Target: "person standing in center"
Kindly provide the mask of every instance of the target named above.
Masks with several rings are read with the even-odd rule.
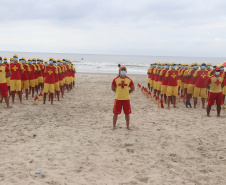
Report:
[[[111,88],[115,93],[115,99],[113,111],[114,115],[113,116],[113,130],[117,129],[116,128],[116,124],[117,120],[119,114],[121,114],[122,107],[125,114],[126,125],[128,130],[130,130],[129,123],[130,125],[130,119],[131,109],[130,105],[129,94],[133,92],[135,88],[134,85],[133,81],[128,77],[126,76],[127,70],[125,66],[122,66],[120,69],[120,76],[116,77],[112,82],[112,86]]]

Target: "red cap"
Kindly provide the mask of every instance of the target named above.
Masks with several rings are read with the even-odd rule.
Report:
[[[0,55],[0,60],[2,60],[2,57]]]
[[[220,72],[220,67],[216,67],[215,70],[215,71],[219,70]]]
[[[121,66],[123,67],[120,67],[120,70],[124,69],[127,70],[125,66]]]

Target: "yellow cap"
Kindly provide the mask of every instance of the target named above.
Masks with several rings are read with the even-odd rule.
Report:
[[[184,66],[188,66],[188,64],[184,64]]]
[[[7,57],[4,57],[4,60],[7,60]]]
[[[31,58],[29,58],[28,61],[31,61]]]
[[[15,60],[12,58],[10,58],[10,61]]]
[[[170,64],[172,65],[177,65],[174,63],[174,62]]]
[[[165,65],[170,65],[170,63],[166,62]]]
[[[49,59],[50,60],[54,60],[51,56]]]
[[[161,65],[161,63],[159,62],[156,64]]]
[[[162,66],[166,64],[164,63],[161,64]]]
[[[207,66],[211,66],[210,62],[209,64],[208,62]]]
[[[204,62],[200,64],[202,65],[207,65],[204,63]]]
[[[23,56],[21,59],[25,60],[25,58]]]
[[[36,61],[36,58],[33,58],[32,61]]]
[[[38,61],[41,59],[37,58],[37,62]]]
[[[224,67],[224,65],[220,65],[220,67]]]
[[[18,55],[16,54],[14,54],[13,57],[17,57],[18,59]]]
[[[192,64],[194,65],[198,65],[196,61],[195,63]]]
[[[181,63],[177,64],[180,65],[181,65]]]
[[[43,59],[41,59],[39,60],[43,62]]]

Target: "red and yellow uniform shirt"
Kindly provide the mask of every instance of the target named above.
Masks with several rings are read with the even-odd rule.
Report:
[[[224,78],[220,76],[218,77],[212,76],[207,79],[207,83],[209,83],[210,87],[210,88],[209,92],[214,93],[218,93],[222,92],[222,88],[221,84],[224,83]]]
[[[162,81],[160,77],[160,74],[163,69],[159,69],[157,74],[158,80],[158,81]]]
[[[5,83],[6,83],[6,73],[8,73],[10,71],[8,67],[5,65],[1,65],[0,68],[0,84]]]
[[[45,68],[44,72],[46,73],[45,82],[43,83],[55,84],[55,77],[58,73],[58,71],[56,67],[54,66],[45,66]]]
[[[30,68],[26,63],[24,66],[23,64],[24,71],[21,77],[21,80],[26,81],[24,80],[29,80],[28,75],[29,70],[30,72]]]
[[[197,79],[196,80],[195,87],[202,88],[206,88],[206,81],[209,76],[208,75],[208,71],[199,69],[198,71],[197,69],[193,76]]]
[[[18,63],[10,63],[9,67],[9,71],[10,69],[12,74],[10,80],[21,80],[21,72],[23,69],[23,65],[21,63],[17,62]]]
[[[61,70],[62,75],[59,77],[59,80],[62,81],[64,77],[64,73],[65,71],[64,66],[59,66]]]
[[[117,77],[112,81],[112,85],[116,87],[116,91],[115,98],[117,100],[128,100],[129,98],[129,87],[135,86],[134,85],[134,84],[132,80],[128,77],[127,78],[127,75],[125,79],[119,78],[121,77]]]
[[[28,75],[29,80],[34,80],[35,78],[35,74],[34,74],[37,69],[35,65],[31,64],[29,66],[30,72],[29,77]]]
[[[167,71],[168,70],[164,69],[160,72],[160,76],[162,77],[162,85],[168,85],[168,81],[167,81],[165,76],[167,72]]]
[[[38,73],[34,74],[36,80],[39,76],[39,74],[41,70],[39,65],[38,64],[34,64],[37,70],[37,72]]]
[[[152,68],[151,73],[151,80],[154,80],[154,70],[157,68]]]
[[[148,78],[151,78],[152,67],[150,67],[147,72],[148,74]]]
[[[189,71],[188,75],[190,78],[189,84],[193,84],[194,85],[196,81],[196,79],[195,81],[193,74],[194,76],[195,70],[193,69]]]
[[[54,66],[57,68],[58,74],[61,74],[61,68],[58,66]],[[59,82],[59,80],[60,80],[58,76],[56,77],[55,78],[55,82]]]
[[[44,65],[42,64],[38,64],[38,65],[40,69],[40,71],[39,76],[42,77],[43,77],[44,67]]]
[[[168,70],[166,73],[165,77],[169,78],[168,79],[168,86],[177,86],[178,72],[177,70]]]

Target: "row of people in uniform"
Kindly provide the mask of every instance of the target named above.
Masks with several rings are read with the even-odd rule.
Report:
[[[224,66],[216,67],[218,66],[213,66],[213,69],[211,69],[211,64],[207,64],[203,63],[200,66],[196,63],[191,64],[190,66],[187,64],[180,64],[170,63],[172,64],[166,63],[153,63],[148,70],[148,87],[151,92],[154,91],[154,95],[158,100],[160,97],[165,100],[165,104],[168,97],[168,107],[170,107],[170,103],[173,103],[176,108],[176,98],[179,94],[183,98],[187,99],[190,103],[191,98],[194,97],[194,108],[198,107],[197,106],[197,100],[200,96],[202,100],[202,107],[205,108],[205,103],[207,96],[208,98],[208,105],[212,104],[212,100],[210,100],[210,95],[206,90],[211,87],[211,90],[208,91],[212,93],[220,93],[218,97],[219,101],[216,103],[221,105],[224,103],[226,92],[226,75],[226,71],[224,71]],[[217,81],[212,83],[211,80]],[[212,86],[209,86],[210,82]]]
[[[14,103],[15,97],[16,92],[22,104],[22,90],[24,91],[27,99],[28,99],[28,94],[32,94],[32,97],[34,97],[34,93],[44,92],[44,104],[46,97],[47,93],[51,93],[50,94],[51,103],[53,103],[53,94],[55,90],[55,94],[59,101],[60,93],[63,98],[65,89],[69,92],[73,88],[75,84],[75,76],[76,70],[73,65],[71,61],[67,59],[60,60],[60,59],[56,60],[51,57],[48,62],[46,60],[44,63],[43,59],[35,58],[26,60],[24,57],[18,60],[18,56],[16,53],[10,60],[9,64],[5,56],[3,60],[0,56],[0,87],[1,97],[6,99],[7,107],[9,107],[8,96],[8,92],[12,97],[12,103]]]

